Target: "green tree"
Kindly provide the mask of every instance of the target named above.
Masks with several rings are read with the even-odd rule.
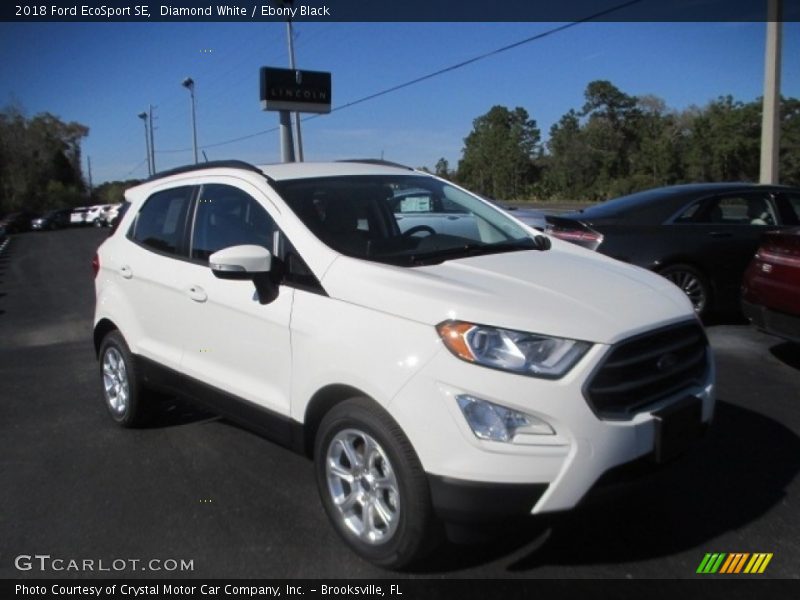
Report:
[[[458,168],[458,180],[472,190],[496,198],[516,198],[521,196],[536,179],[536,170],[533,162],[540,139],[540,132],[536,124],[524,108],[518,107],[512,111],[503,106],[494,106],[486,113],[473,121],[473,129],[464,141],[464,146]]]
[[[28,119],[20,107],[8,106],[0,111],[0,212],[24,209],[39,210],[79,202],[86,191],[81,172],[81,141],[88,133],[88,128],[78,123],[65,123],[50,113],[44,113]]]
[[[444,158],[440,158],[436,163],[434,172],[436,176],[441,177],[446,179],[450,179],[451,177],[449,166],[449,162]]]

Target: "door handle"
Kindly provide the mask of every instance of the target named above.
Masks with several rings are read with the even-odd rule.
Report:
[[[710,231],[709,236],[715,238],[727,238],[732,237],[732,234],[728,232],[711,232]]]
[[[199,302],[205,302],[207,299],[207,295],[203,288],[197,285],[191,285],[186,291],[187,295],[194,301]]]
[[[133,275],[133,271],[129,265],[122,265],[119,270],[120,275],[124,278],[127,279],[131,279]]]

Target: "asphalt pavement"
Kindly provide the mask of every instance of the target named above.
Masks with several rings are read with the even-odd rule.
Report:
[[[91,333],[94,298],[91,257],[108,230],[72,229],[16,235],[0,256],[0,578],[31,577],[373,578],[398,577],[356,558],[339,540],[328,522],[317,495],[311,462],[184,402],[169,398],[162,406],[155,426],[140,430],[121,430],[105,414]],[[481,544],[445,546],[422,566],[400,577],[469,578],[692,578],[705,553],[762,552],[774,554],[763,577],[800,578],[800,350],[730,317],[707,327],[717,360],[719,401],[714,425],[699,447],[689,456],[613,494],[596,495],[575,511],[538,519]],[[144,561],[115,572],[25,570],[17,557],[37,554],[75,561]],[[160,570],[144,570],[139,566],[159,559]],[[191,570],[170,569],[181,562],[191,562]]]

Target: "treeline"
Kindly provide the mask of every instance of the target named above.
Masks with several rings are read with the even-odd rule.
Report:
[[[737,181],[759,181],[762,104],[760,100],[747,103],[736,101],[730,96],[721,97],[700,108],[694,106],[682,111],[671,110],[657,97],[628,95],[609,82],[600,80],[587,85],[583,107],[570,109],[550,130],[549,139],[543,144],[536,122],[525,109],[496,106],[473,121],[473,129],[466,138],[457,169],[451,170],[445,159],[440,159],[434,170],[474,191],[499,199],[538,199],[599,200],[647,188],[688,182]],[[784,98],[781,105],[780,183],[800,185],[800,99]]]
[[[42,211],[51,208],[68,207],[86,203],[86,187],[81,170],[81,140],[88,135],[88,128],[80,123],[73,122],[65,123],[52,114],[44,113],[28,118],[17,107],[6,107],[0,111],[0,214],[20,210]]]

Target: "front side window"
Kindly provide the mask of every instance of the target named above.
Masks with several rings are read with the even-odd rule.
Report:
[[[227,247],[245,244],[252,244],[262,246],[272,252],[273,236],[276,224],[266,211],[256,200],[240,189],[226,185],[215,184],[202,186],[197,202],[191,244],[191,258],[207,261],[210,255],[217,251]]]
[[[188,186],[161,191],[150,196],[145,202],[134,222],[128,236],[134,241],[150,249],[171,254],[177,254],[186,223],[186,216],[192,192],[192,188]]]
[[[501,212],[484,203],[476,197],[442,181],[424,176],[403,175],[399,176],[345,176],[281,181],[275,184],[276,189],[309,230],[337,252],[357,258],[406,266],[433,264],[446,260],[481,254],[533,249],[537,246],[528,232]],[[460,225],[453,227],[453,212]]]

